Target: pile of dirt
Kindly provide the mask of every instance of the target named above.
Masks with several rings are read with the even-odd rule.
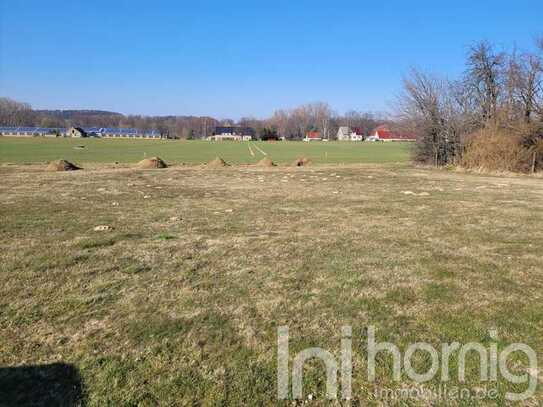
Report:
[[[147,158],[141,161],[137,164],[137,167],[141,169],[152,169],[165,168],[169,167],[167,165],[161,158],[157,157],[150,157],[152,158]]]
[[[262,159],[256,164],[256,165],[260,167],[272,167],[276,165],[270,158],[266,157]]]
[[[68,161],[61,159],[62,160],[58,160],[50,162],[46,168],[46,171],[69,171],[80,170],[81,168]]]
[[[294,166],[300,167],[301,166],[306,166],[311,164],[311,162],[308,158],[304,157],[299,157],[301,158],[297,158],[292,164]]]
[[[208,162],[206,166],[209,168],[220,168],[229,166],[229,164],[219,157],[216,157],[215,159],[209,162]]]

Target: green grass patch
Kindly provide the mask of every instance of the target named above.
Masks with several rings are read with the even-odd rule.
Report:
[[[120,140],[98,139],[55,139],[0,137],[0,163],[42,163],[62,158],[82,165],[86,163],[135,163],[147,157],[159,156],[169,163],[185,163],[196,164],[210,161],[218,156],[232,164],[254,163],[266,156],[253,147],[256,155],[251,155],[248,146],[257,146],[277,163],[291,163],[297,158],[303,156],[318,164],[351,163],[404,163],[410,160],[411,143],[368,143],[334,142],[309,143],[305,142],[218,142],[196,141],[162,140]],[[85,149],[73,149],[79,145],[84,145]]]

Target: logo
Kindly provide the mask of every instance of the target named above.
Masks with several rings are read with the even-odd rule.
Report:
[[[398,383],[404,374],[413,382],[420,385],[434,379],[439,375],[439,379],[443,384],[455,377],[462,383],[466,378],[466,360],[469,354],[477,354],[479,359],[479,378],[482,383],[497,382],[500,377],[514,384],[527,384],[527,388],[522,392],[516,393],[509,392],[504,395],[508,401],[523,401],[533,396],[537,387],[537,368],[538,364],[536,352],[529,346],[521,343],[513,343],[498,352],[497,332],[492,329],[489,333],[493,342],[487,347],[480,343],[472,342],[463,345],[457,342],[441,344],[439,350],[429,343],[421,342],[409,344],[402,355],[398,346],[389,342],[377,342],[375,335],[376,331],[374,326],[368,326],[367,333],[366,354],[367,378],[369,382],[375,382],[377,378],[376,371],[376,356],[381,353],[389,354],[392,358],[392,379]],[[326,398],[331,399],[338,399],[338,371],[341,387],[341,398],[347,400],[352,398],[353,349],[352,326],[342,326],[341,333],[339,360],[329,351],[318,347],[307,348],[294,355],[292,362],[292,370],[290,370],[289,329],[286,325],[277,328],[277,369],[278,399],[285,399],[289,397],[290,377],[292,386],[292,398],[297,399],[303,398],[303,366],[309,360],[315,358],[323,361],[326,372]],[[509,367],[509,358],[516,352],[523,353],[528,361],[528,365],[522,374],[514,374]],[[432,363],[426,372],[417,372],[413,367],[413,356],[418,353],[426,353]],[[457,377],[452,374],[449,365],[453,356],[457,356]],[[450,398],[454,397],[451,393],[461,396],[463,392],[458,390],[454,391],[438,392],[441,398],[445,393]],[[389,389],[381,389],[381,394],[388,393]],[[492,391],[485,393],[487,397],[492,397]]]

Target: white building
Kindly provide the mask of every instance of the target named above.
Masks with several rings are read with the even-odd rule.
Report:
[[[364,136],[360,130],[358,129],[351,129],[351,128],[347,126],[343,126],[338,129],[337,136],[337,140],[340,141],[362,141],[364,140]]]
[[[346,126],[341,126],[343,127],[339,127],[337,134],[337,140],[340,141],[349,141],[350,139],[350,128]]]
[[[254,130],[250,128],[246,127],[228,126],[223,126],[221,127],[216,127],[213,135],[207,137],[206,140],[211,141],[248,141],[252,140],[254,134]]]
[[[66,135],[67,130],[64,128],[55,128],[33,127],[0,127],[0,135],[12,137],[61,137]]]

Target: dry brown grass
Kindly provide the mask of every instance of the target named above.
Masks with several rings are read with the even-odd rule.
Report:
[[[70,173],[45,173],[42,167],[1,166],[0,209],[2,217],[0,251],[0,364],[5,365],[36,364],[60,361],[76,365],[87,387],[89,405],[120,404],[275,404],[276,326],[286,324],[291,328],[291,354],[309,346],[320,346],[338,354],[341,325],[352,325],[358,339],[369,324],[376,326],[380,340],[390,340],[401,346],[414,342],[486,341],[489,327],[497,327],[502,344],[521,341],[542,352],[543,190],[540,179],[529,177],[487,176],[405,167],[371,165],[338,167],[232,167],[227,171],[180,167],[154,171],[94,166],[94,170]],[[361,405],[370,402],[373,385],[366,380],[363,349],[356,348],[353,390]],[[318,365],[309,366],[304,388],[323,404],[324,376]],[[398,384],[384,373],[378,386],[409,386],[407,379]],[[111,231],[94,232],[95,225],[110,225]],[[467,387],[480,386],[471,372]],[[501,396],[510,385],[499,382]]]

